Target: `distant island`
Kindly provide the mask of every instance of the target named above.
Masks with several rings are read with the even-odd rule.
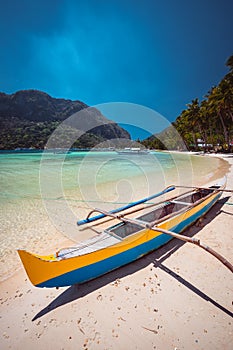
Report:
[[[68,118],[76,113],[77,119],[79,118],[79,112],[85,110],[85,117],[89,118],[96,127],[83,133],[75,142],[71,147],[78,148],[91,148],[107,140],[116,139],[130,139],[129,133],[114,122],[109,120],[102,115],[98,109],[89,107],[84,103],[80,101],[74,101],[58,98],[54,98],[41,91],[35,90],[24,90],[11,94],[0,93],[0,149],[5,150],[23,148],[44,149],[50,136],[59,125]],[[67,129],[59,139],[58,146],[63,148],[70,147],[69,133],[73,131]],[[81,123],[77,126],[80,127]]]
[[[172,125],[157,135],[153,135],[142,142],[145,147],[157,149],[182,149],[185,144],[186,149],[193,151],[197,151],[201,150],[208,151],[216,151],[233,152],[233,56],[230,56],[225,65],[229,68],[229,72],[223,78],[217,86],[212,87],[205,97],[201,102],[196,97],[191,103],[187,105],[187,109],[183,111],[172,124]],[[183,147],[180,142],[181,137],[184,144]]]
[[[233,56],[230,56],[226,63],[230,71],[225,75],[218,85],[211,88],[201,103],[196,97],[170,126],[161,132],[143,140],[131,141],[129,133],[113,121],[108,120],[96,108],[88,107],[84,102],[51,97],[44,92],[36,90],[24,90],[11,94],[0,93],[0,150],[12,150],[21,148],[46,149],[47,141],[60,124],[76,113],[78,121],[80,111],[86,111],[85,120],[98,126],[84,131],[72,144],[72,148],[83,149],[89,149],[100,144],[114,146],[108,140],[123,140],[118,147],[138,147],[138,143],[149,149],[187,150],[196,151],[216,151],[233,152]],[[70,148],[71,140],[73,136],[73,129],[81,128],[82,122],[77,125],[67,126],[59,135],[57,145],[62,148]]]

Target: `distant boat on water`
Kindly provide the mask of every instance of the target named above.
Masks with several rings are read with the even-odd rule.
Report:
[[[143,155],[151,153],[148,151],[150,150],[144,149],[134,147],[132,148],[125,148],[121,150],[118,150],[117,153],[121,155]]]
[[[65,154],[72,153],[72,150],[68,148],[54,148],[48,149],[50,148],[45,148],[44,151],[46,153],[61,154]]]

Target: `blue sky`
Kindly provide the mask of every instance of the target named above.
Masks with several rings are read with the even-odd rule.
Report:
[[[233,2],[229,0],[197,0],[193,1],[177,0],[104,0],[45,0],[7,0],[1,0],[0,21],[0,91],[10,93],[23,89],[36,89],[44,91],[55,97],[61,97],[81,100],[90,105],[114,102],[126,102],[139,104],[155,110],[172,122],[194,97],[202,98],[213,85],[217,84],[227,71],[224,63],[233,52],[233,28],[232,24]]]

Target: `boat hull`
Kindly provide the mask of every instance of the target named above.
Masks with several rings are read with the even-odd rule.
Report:
[[[169,235],[149,229],[142,229],[141,231],[112,246],[87,254],[61,260],[57,260],[55,256],[48,256],[44,257],[35,255],[22,250],[18,251],[31,283],[38,287],[60,287],[69,286],[75,284],[80,284],[96,278],[120,267],[134,261],[165,244],[173,238]],[[180,233],[193,224],[197,220],[208,212],[208,211],[216,202],[222,193],[218,192],[213,194],[202,202],[188,210],[158,225],[158,227],[178,233]]]

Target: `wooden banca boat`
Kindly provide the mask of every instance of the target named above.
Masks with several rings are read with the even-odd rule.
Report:
[[[198,244],[199,240],[187,237],[179,234],[205,214],[218,200],[225,185],[224,182],[208,188],[193,188],[186,192],[180,195],[156,204],[147,204],[151,199],[168,193],[177,187],[171,186],[159,193],[142,200],[108,212],[97,209],[93,210],[86,219],[78,222],[78,225],[88,224],[94,221],[102,219],[106,221],[106,217],[115,220],[115,223],[99,232],[95,229],[95,235],[87,240],[81,242],[75,246],[68,248],[62,249],[54,254],[46,256],[41,256],[32,254],[23,250],[17,250],[30,280],[32,284],[38,287],[54,287],[69,286],[75,284],[80,284],[98,277],[131,262],[160,247],[166,243],[175,236],[184,237],[184,240],[192,240],[192,243]],[[127,210],[134,206],[140,206],[131,211]],[[97,216],[91,216],[94,211],[99,212]],[[126,209],[127,213],[123,213]]]

